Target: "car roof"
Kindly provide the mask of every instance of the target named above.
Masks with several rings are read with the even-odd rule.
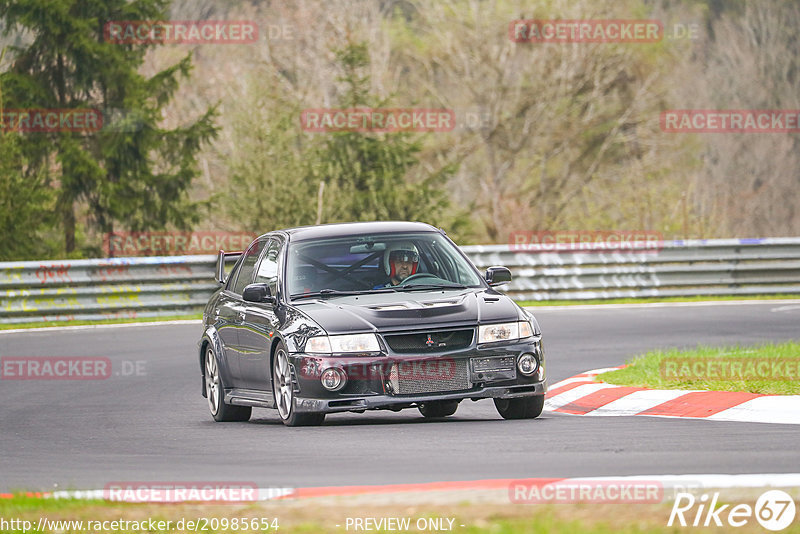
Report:
[[[377,221],[373,222],[358,222],[329,224],[291,228],[280,230],[279,232],[289,234],[291,241],[314,240],[312,239],[343,237],[354,235],[390,233],[430,232],[443,233],[443,231],[425,223],[402,221]]]

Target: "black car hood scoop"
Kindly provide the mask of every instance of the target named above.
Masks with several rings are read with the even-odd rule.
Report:
[[[366,313],[372,313],[379,315],[413,318],[420,317],[433,317],[444,314],[455,313],[459,313],[468,310],[467,295],[461,295],[455,299],[429,300],[406,300],[402,302],[361,307]]]
[[[502,295],[486,295],[484,290],[462,290],[453,291],[411,292],[400,292],[396,294],[378,294],[349,296],[333,299],[307,301],[297,306],[330,334],[348,333],[368,330],[389,332],[430,327],[441,327],[491,322],[516,321],[519,316],[517,307],[510,298]]]

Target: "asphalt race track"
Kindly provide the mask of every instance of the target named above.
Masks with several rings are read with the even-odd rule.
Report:
[[[87,356],[111,358],[113,374],[106,380],[66,381],[0,381],[0,490],[96,489],[113,482],[196,481],[234,481],[288,487],[399,483],[506,478],[722,473],[795,473],[800,462],[797,425],[719,422],[645,417],[581,417],[547,413],[533,421],[502,421],[490,400],[462,402],[455,416],[442,421],[424,421],[417,410],[332,415],[318,428],[287,428],[281,424],[275,411],[256,409],[250,423],[214,423],[202,398],[196,348],[201,326],[193,325],[138,326],[0,334],[0,356]],[[632,355],[651,348],[682,347],[800,339],[800,303],[794,300],[765,303],[534,310],[544,332],[549,384],[586,370],[618,365]]]

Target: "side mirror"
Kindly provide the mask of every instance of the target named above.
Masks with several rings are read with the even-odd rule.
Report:
[[[220,284],[225,284],[227,280],[227,275],[225,272],[225,264],[230,259],[237,258],[242,255],[242,252],[226,252],[222,250],[219,250],[215,270],[215,279]]]
[[[493,266],[486,269],[485,279],[490,286],[495,286],[510,282],[512,279],[511,272],[508,268],[501,266]]]
[[[268,284],[264,283],[248,284],[244,289],[242,295],[243,300],[247,302],[262,303],[275,303],[275,298],[271,293]]]

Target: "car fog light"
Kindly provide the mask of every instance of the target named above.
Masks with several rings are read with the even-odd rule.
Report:
[[[320,379],[323,387],[330,391],[338,391],[345,386],[347,379],[346,373],[342,369],[336,368],[327,368],[321,375]]]
[[[536,372],[539,366],[539,362],[533,354],[529,353],[523,353],[518,359],[518,369],[522,374],[527,376],[531,375]]]

